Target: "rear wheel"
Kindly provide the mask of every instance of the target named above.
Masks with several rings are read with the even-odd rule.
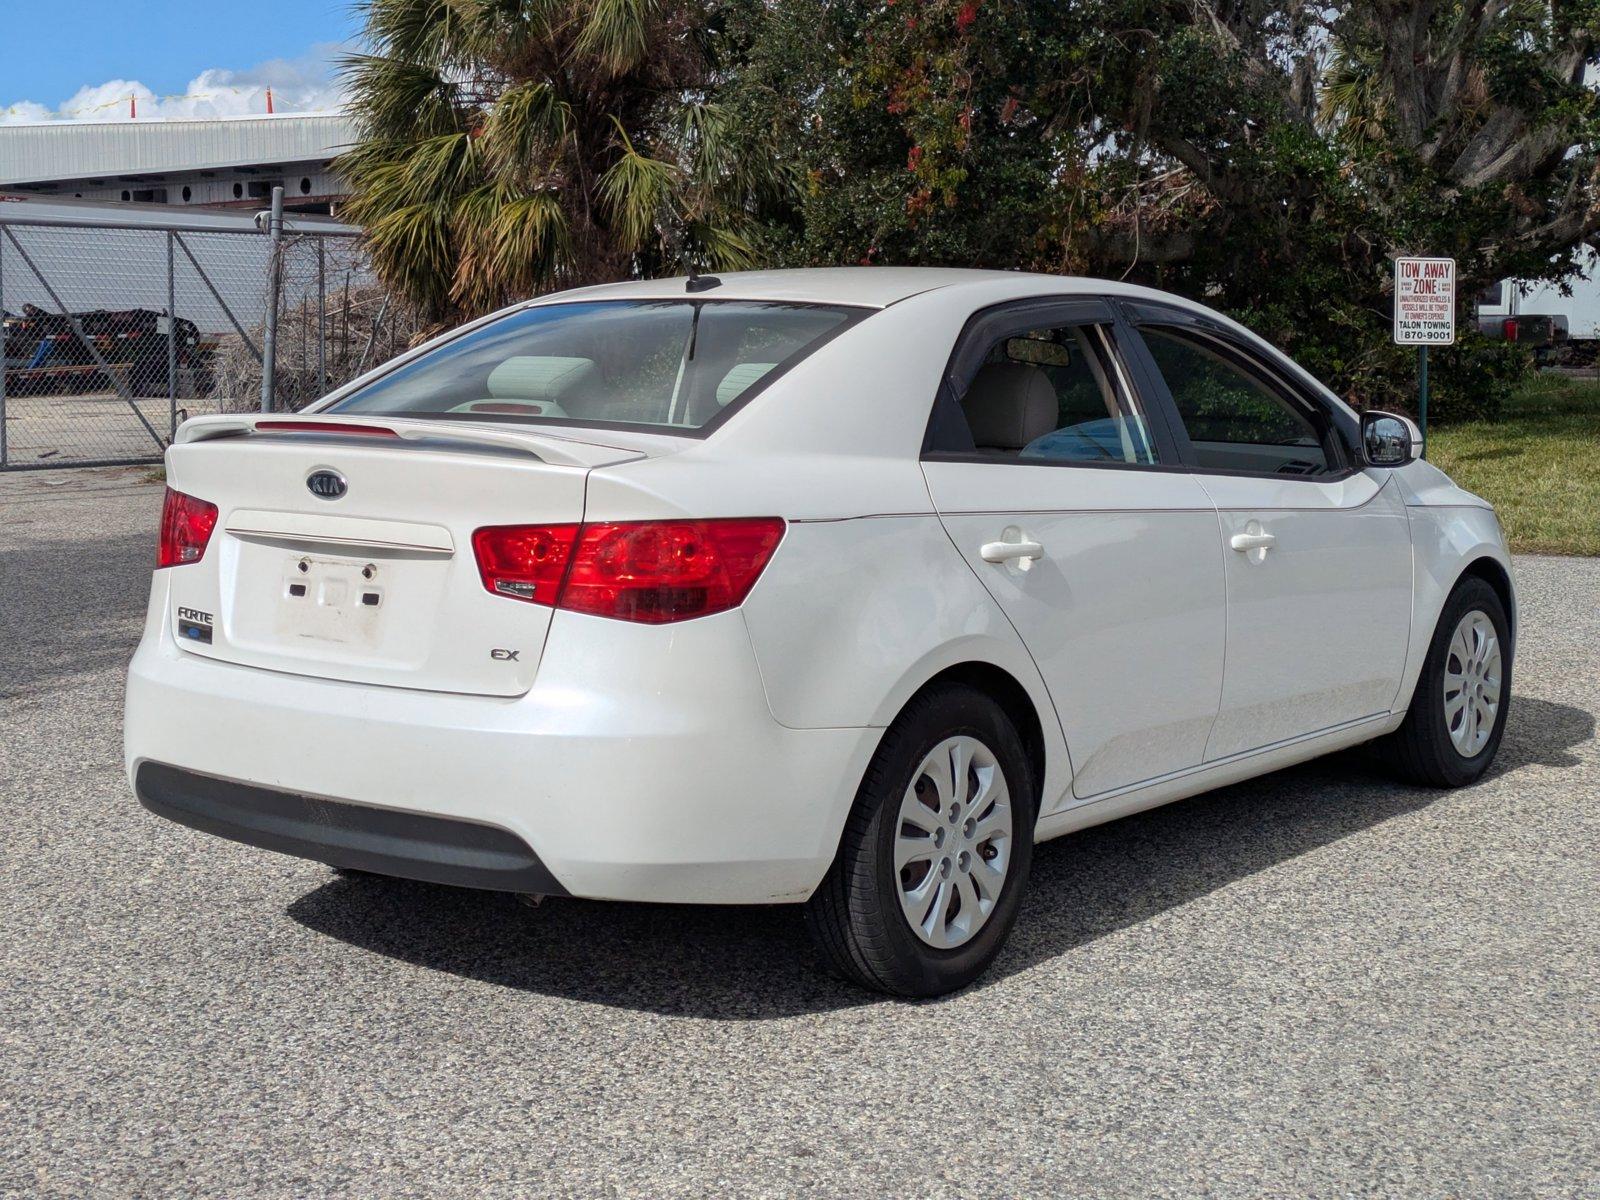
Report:
[[[932,996],[958,989],[981,974],[995,957],[1014,922],[1031,863],[1035,784],[1029,760],[1012,722],[992,699],[971,687],[953,684],[935,686],[917,697],[888,730],[863,779],[834,864],[806,908],[807,924],[826,960],[842,975],[868,988],[906,996]]]
[[[1394,771],[1409,781],[1431,786],[1458,787],[1475,781],[1488,769],[1497,753],[1509,711],[1512,660],[1508,617],[1497,592],[1483,579],[1471,576],[1460,581],[1444,606],[1403,725],[1381,745]]]

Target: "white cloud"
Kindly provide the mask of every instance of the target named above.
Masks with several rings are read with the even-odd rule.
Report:
[[[50,115],[49,119],[74,119],[108,121],[128,118],[130,113],[130,100],[136,101],[141,115],[156,116],[156,96],[148,87],[136,81],[116,79],[96,85],[82,87]]]
[[[22,100],[0,108],[0,124],[49,121],[118,121],[130,119],[130,96],[134,101],[138,118],[188,119],[262,114],[267,111],[267,90],[271,88],[274,112],[328,111],[340,107],[342,90],[335,76],[335,58],[342,48],[335,44],[314,45],[306,55],[292,59],[273,59],[244,70],[210,68],[197,75],[181,94],[159,96],[141,81],[118,79],[85,86],[54,108],[33,100]]]
[[[4,110],[0,110],[0,124],[45,121],[52,118],[53,113],[43,105],[30,101],[23,101]]]

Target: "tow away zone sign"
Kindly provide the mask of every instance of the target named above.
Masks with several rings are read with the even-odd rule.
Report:
[[[1403,257],[1395,259],[1394,318],[1393,339],[1396,344],[1407,345],[1453,344],[1455,337],[1456,262],[1450,258]]]

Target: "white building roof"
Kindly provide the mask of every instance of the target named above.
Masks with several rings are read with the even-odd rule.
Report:
[[[0,126],[0,186],[72,180],[110,178],[324,160],[337,156],[357,140],[354,121],[342,113],[264,115],[205,120],[129,120],[117,122],[50,122]]]

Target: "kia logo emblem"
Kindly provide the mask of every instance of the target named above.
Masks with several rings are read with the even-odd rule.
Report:
[[[307,478],[306,486],[313,495],[326,500],[337,500],[347,493],[347,482],[337,471],[323,469],[312,472]]]

